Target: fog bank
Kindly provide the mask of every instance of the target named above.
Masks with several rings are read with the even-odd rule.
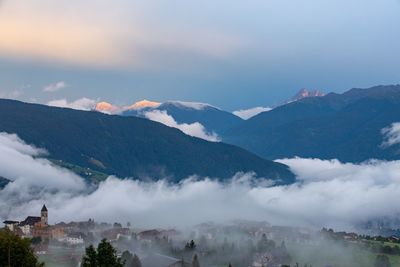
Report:
[[[47,160],[39,157],[46,151],[25,144],[18,136],[2,133],[0,137],[0,175],[13,181],[0,191],[0,220],[11,219],[22,220],[28,215],[37,215],[44,202],[49,209],[51,223],[63,221],[94,219],[98,221],[130,223],[138,227],[185,227],[207,221],[223,222],[235,219],[262,220],[275,224],[285,225],[350,229],[359,222],[379,217],[397,215],[400,211],[400,207],[394,199],[400,192],[400,161],[383,162],[376,161],[360,164],[345,164],[335,160],[304,159],[300,158],[278,160],[288,165],[297,176],[297,183],[285,186],[271,186],[268,179],[261,179],[250,173],[240,173],[228,181],[222,182],[202,177],[189,177],[178,184],[172,184],[164,180],[153,182],[143,182],[130,179],[121,179],[110,177],[96,188],[91,188],[79,177],[69,171],[56,166]]]

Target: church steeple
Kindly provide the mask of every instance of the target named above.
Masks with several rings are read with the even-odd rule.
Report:
[[[48,224],[48,211],[45,205],[44,204],[41,210],[41,225],[43,226],[47,226]]]

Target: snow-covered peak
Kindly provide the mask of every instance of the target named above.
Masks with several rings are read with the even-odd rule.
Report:
[[[120,110],[120,108],[109,103],[104,101],[96,104],[95,109],[97,111],[104,113],[111,114],[118,113]]]
[[[303,88],[295,95],[291,98],[290,102],[296,101],[304,98],[313,97],[319,97],[324,96],[324,93],[322,91],[318,90],[313,90],[311,91],[305,88]]]
[[[137,110],[135,111],[146,110],[150,110],[159,108],[161,109],[169,107],[167,106],[172,106],[177,107],[183,109],[191,109],[200,111],[211,108],[218,109],[218,108],[208,104],[204,103],[195,102],[173,101],[169,101],[162,103],[154,101],[142,100],[128,106],[115,106],[110,103],[106,102],[100,102],[96,104],[95,110],[101,112],[109,114],[117,114],[132,110],[132,111]]]
[[[146,108],[155,108],[161,105],[161,103],[159,102],[151,101],[144,99],[146,100],[139,101],[135,103],[132,105],[125,107],[124,110],[134,110]]]

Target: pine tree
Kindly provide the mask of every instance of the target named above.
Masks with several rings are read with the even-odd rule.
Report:
[[[116,251],[112,245],[104,239],[103,239],[98,246],[97,251],[97,258],[98,266],[101,267],[123,267],[124,264],[122,263],[121,259],[117,258]]]
[[[124,267],[124,261],[116,256],[116,251],[112,245],[104,238],[99,244],[96,250],[92,245],[87,248],[84,256],[82,262],[83,267]]]
[[[82,267],[97,267],[97,254],[96,249],[92,246],[94,245],[90,245],[90,246],[86,248],[84,257],[83,258],[82,263]]]

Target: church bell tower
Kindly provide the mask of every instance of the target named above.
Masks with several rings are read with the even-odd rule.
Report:
[[[47,226],[48,224],[48,211],[45,205],[44,204],[41,210],[41,225],[43,226]]]

